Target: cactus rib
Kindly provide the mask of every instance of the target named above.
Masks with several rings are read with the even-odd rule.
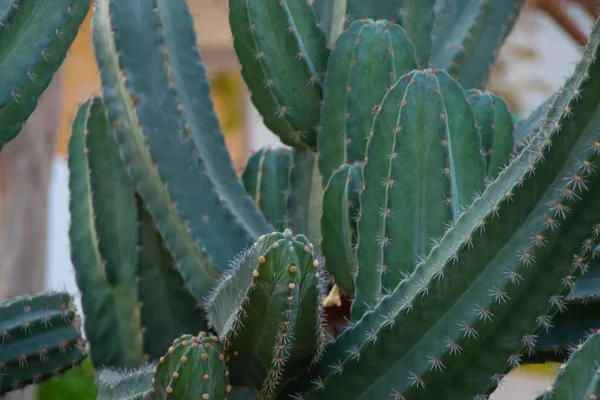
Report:
[[[593,165],[600,161],[598,130],[600,93],[591,89],[600,75],[600,64],[595,61],[599,53],[600,26],[596,25],[581,61],[554,103],[539,134],[533,138],[528,146],[471,205],[409,279],[403,282],[354,328],[349,329],[340,336],[354,337],[361,330],[368,332],[368,339],[354,349],[361,358],[344,358],[335,370],[343,370],[342,376],[333,372],[323,379],[319,389],[312,390],[305,398],[335,398],[334,391],[344,386],[353,397],[386,395],[393,389],[407,398],[416,399],[447,395],[483,395],[491,392],[505,371],[519,364],[521,351],[531,346],[538,330],[550,327],[551,316],[562,307],[562,298],[575,280],[585,269],[586,261],[594,247],[580,246],[588,237],[597,242],[600,204],[593,194],[598,188],[598,171],[582,170],[588,161]],[[343,341],[338,340],[324,353],[322,366],[337,361]],[[403,343],[397,350],[389,343]],[[505,364],[496,363],[499,358],[504,358]],[[539,298],[549,299],[545,305]],[[476,365],[475,369],[463,365]]]
[[[80,318],[75,308],[72,296],[62,292],[21,296],[0,301],[0,395],[11,391],[20,389],[29,384],[41,382],[79,364],[86,356],[84,345],[80,330]]]
[[[18,0],[0,1],[0,75],[0,149],[18,134],[24,121],[28,118],[37,106],[38,98],[46,89],[65,58],[68,50],[75,38],[90,8],[91,0],[56,0],[51,2],[42,0],[32,1]]]

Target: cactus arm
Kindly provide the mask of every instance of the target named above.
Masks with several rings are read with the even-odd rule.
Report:
[[[263,212],[266,218],[276,229],[281,230],[285,229],[287,210],[287,200],[290,190],[290,171],[292,159],[292,153],[288,148],[270,149],[266,148],[261,150],[250,158],[243,173],[242,178],[246,191],[249,193],[255,204],[255,206]]]
[[[275,396],[286,381],[301,373],[318,351],[322,341],[321,321],[318,316],[322,284],[318,275],[318,264],[314,257],[312,246],[302,235],[294,236],[289,229],[280,234],[276,232],[261,237],[257,243],[238,258],[229,272],[219,283],[208,302],[209,315],[212,325],[224,340],[226,350],[231,356],[230,364],[232,384],[248,385],[258,394]]]
[[[434,40],[431,65],[445,70],[457,77],[465,89],[478,88],[483,88],[498,50],[511,30],[524,3],[524,0],[493,0],[489,1],[481,0],[460,1],[446,2],[445,7],[439,14],[434,35]]]
[[[69,205],[72,221],[69,232],[71,247],[71,257],[75,270],[76,283],[82,292],[83,311],[86,315],[85,324],[86,335],[91,344],[91,358],[94,365],[108,365],[122,367],[134,367],[142,362],[142,340],[139,328],[140,323],[135,290],[135,266],[130,264],[136,260],[135,245],[133,241],[133,253],[119,244],[106,242],[117,239],[113,235],[111,227],[123,223],[118,219],[132,216],[114,209],[127,209],[132,198],[114,195],[118,193],[130,193],[130,184],[121,176],[125,173],[121,164],[110,165],[118,160],[110,154],[117,151],[110,129],[107,123],[101,99],[93,98],[82,105],[77,113],[69,143],[69,158],[68,163],[70,174],[69,186],[71,197]],[[95,215],[115,218],[105,221],[106,234],[100,241]],[[110,259],[102,250],[111,250],[111,273],[103,263],[103,259]],[[90,165],[94,165],[107,172],[105,176],[93,175],[98,171],[90,173]],[[118,235],[119,240],[127,241],[131,237]],[[133,225],[135,235],[135,213]],[[105,241],[102,247],[96,245]],[[103,207],[94,209],[94,205]],[[109,273],[113,281],[109,281]],[[124,230],[131,230],[125,226]]]
[[[510,155],[514,148],[513,137],[513,121],[506,102],[500,97],[488,91],[481,92],[479,89],[471,89],[466,91],[467,98],[472,105],[474,110],[477,125],[480,130],[482,138],[482,151],[486,158],[487,165],[486,172],[487,177],[494,179],[509,162]]]
[[[208,337],[203,331],[196,336],[188,334],[181,336],[174,340],[172,345],[160,360],[153,371],[154,377],[152,384],[151,396],[155,398],[167,398],[176,400],[195,399],[225,399],[227,394],[231,389],[227,378],[229,374],[225,361],[225,356],[223,347],[216,336]]]
[[[550,318],[560,306],[560,298],[580,273],[593,248],[582,248],[583,239],[592,234],[593,242],[598,240],[596,230],[600,205],[594,195],[599,183],[597,170],[585,173],[583,183],[575,178],[586,160],[594,164],[600,161],[597,149],[600,93],[591,89],[600,75],[600,64],[595,61],[599,52],[600,26],[595,26],[587,50],[550,110],[543,128],[530,144],[464,213],[409,279],[399,284],[392,294],[381,302],[373,312],[387,321],[370,331],[368,339],[353,352],[361,357],[344,359],[305,399],[328,398],[343,386],[352,398],[388,395],[393,389],[410,399],[428,398],[447,388],[447,394],[470,396],[488,393],[496,383],[491,380],[518,363],[520,350],[526,350],[531,336],[549,324]],[[528,300],[535,284],[543,286],[538,294],[547,298],[546,309],[540,312],[540,297]],[[505,365],[484,361],[497,359],[505,355]],[[481,373],[463,367],[472,363],[481,369]],[[390,343],[403,343],[396,350]],[[469,390],[464,386],[469,373]],[[507,332],[505,341],[499,331]],[[456,388],[461,382],[462,377],[462,392]]]
[[[179,212],[180,207],[173,207],[173,200],[164,187],[164,181],[144,143],[146,139],[134,111],[130,91],[122,80],[122,71],[119,65],[119,57],[115,47],[111,22],[109,18],[109,2],[105,0],[96,1],[96,10],[93,22],[93,40],[104,89],[103,96],[108,108],[108,113],[115,131],[115,135],[121,150],[121,157],[128,168],[129,175],[138,186],[140,193],[148,205],[150,211],[158,222],[158,227],[177,263],[178,269],[193,295],[198,299],[203,298],[218,275],[218,271],[211,265],[208,259],[195,242]],[[203,193],[208,200],[207,194],[213,192],[209,189]],[[166,146],[158,146],[157,151],[163,150]],[[167,155],[175,156],[174,152],[166,152]],[[153,82],[159,78],[155,77],[147,82]],[[176,139],[173,143],[180,143]],[[128,2],[122,5],[132,4]]]
[[[323,181],[327,182],[332,173],[345,162],[360,162],[364,160],[367,142],[371,128],[374,114],[387,90],[403,74],[416,68],[414,45],[407,38],[404,29],[387,21],[374,21],[369,19],[354,22],[347,31],[341,34],[330,56],[324,91],[324,101],[321,113],[322,127],[318,134],[319,152],[319,168],[323,176]]]
[[[588,337],[582,345],[576,347],[567,362],[559,367],[555,380],[536,400],[550,400],[573,399],[590,400],[597,399],[600,394],[600,372],[598,362],[600,358],[600,331],[596,331]]]
[[[139,198],[138,202],[140,239],[139,244],[139,258],[137,276],[138,301],[141,308],[141,321],[145,359],[155,360],[164,354],[164,349],[168,348],[173,338],[189,332],[198,332],[207,329],[207,324],[202,311],[197,306],[197,302],[185,287],[180,275],[173,266],[174,262],[154,224],[153,220]]]
[[[402,6],[402,26],[406,31],[409,38],[414,44],[416,51],[416,59],[419,65],[427,65],[431,55],[431,50],[433,42],[432,32],[434,28],[435,20],[435,16],[434,7],[437,0],[404,0]]]
[[[352,166],[344,163],[331,177],[325,189],[323,197],[323,211],[321,219],[322,240],[321,248],[325,261],[325,266],[327,270],[334,278],[336,284],[349,296],[354,296],[354,279],[357,267],[353,243],[353,229],[356,225],[352,223],[357,216],[352,214],[353,198],[357,198],[361,185],[360,166]],[[330,262],[326,263],[329,258]]]
[[[59,292],[28,296],[22,296],[0,301],[0,395],[11,391],[20,389],[26,385],[43,381],[79,364],[86,356],[84,345],[80,330],[80,318],[75,308],[73,297],[66,293]]]
[[[513,134],[515,146],[515,152],[519,152],[527,145],[530,138],[538,133],[542,123],[549,109],[554,102],[558,94],[554,93],[552,95],[526,118],[520,121],[515,125]]]
[[[21,129],[22,124],[30,115],[37,106],[38,98],[46,89],[65,58],[68,50],[76,36],[90,8],[90,0],[25,1],[3,0],[0,4],[0,81],[0,148],[15,137]]]
[[[305,235],[311,242],[315,243],[315,252],[319,254],[321,232],[320,229],[320,216],[322,208],[322,199],[323,195],[322,178],[318,168],[318,158],[316,154],[310,151],[296,151],[293,152],[293,162],[290,175],[290,184],[291,190],[287,202],[288,216],[288,220],[294,231],[294,232]]]
[[[216,190],[223,198],[228,207],[236,218],[243,222],[247,229],[255,238],[271,229],[263,216],[253,205],[236,174],[217,116],[214,111],[208,79],[197,47],[193,21],[188,8],[186,0],[158,0],[157,4],[162,23],[162,30],[177,91],[180,95],[186,119],[190,126],[192,139]]]
[[[414,72],[401,78],[395,88],[389,91],[382,103],[380,114],[375,117],[372,136],[367,147],[368,160],[363,170],[363,183],[365,188],[360,197],[361,217],[358,223],[358,237],[357,257],[359,266],[356,281],[356,299],[352,308],[352,318],[358,320],[367,308],[376,304],[382,291],[392,290],[405,275],[413,271],[420,257],[424,257],[433,246],[435,238],[443,236],[445,224],[452,224],[463,208],[470,203],[477,190],[483,189],[486,162],[480,152],[481,142],[479,131],[475,127],[473,112],[462,89],[445,72],[427,73]]]
[[[322,99],[321,88],[321,75],[325,72],[328,53],[325,35],[317,26],[316,15],[311,2],[300,0],[290,0],[283,2],[264,2],[253,0],[230,0],[230,24],[234,39],[234,48],[242,64],[242,74],[252,94],[252,101],[263,117],[265,125],[280,137],[283,143],[301,150],[316,146],[316,127],[319,121],[320,103]]]

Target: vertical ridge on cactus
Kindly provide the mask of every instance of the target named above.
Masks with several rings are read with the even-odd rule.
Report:
[[[50,2],[42,0],[31,1],[27,0],[3,1],[0,5],[0,79],[0,149],[18,134],[23,124],[37,106],[38,98],[47,88],[56,72],[62,64],[70,47],[79,31],[79,28],[89,11],[91,0],[57,0]]]
[[[74,300],[68,293],[57,292],[22,296],[0,301],[0,395],[11,391],[20,389],[29,384],[42,382],[62,372],[78,365],[86,356],[80,329],[80,318],[73,304]]]

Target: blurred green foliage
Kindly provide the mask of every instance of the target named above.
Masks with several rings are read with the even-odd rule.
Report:
[[[83,363],[60,376],[49,380],[37,385],[37,400],[95,400],[98,392],[95,382],[95,372],[89,357]]]

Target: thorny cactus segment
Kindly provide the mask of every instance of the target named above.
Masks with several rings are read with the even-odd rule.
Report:
[[[322,275],[311,244],[303,235],[294,236],[289,229],[281,233],[275,232],[261,237],[255,245],[240,256],[232,268],[220,281],[208,302],[209,317],[213,328],[219,333],[230,356],[231,382],[237,385],[246,385],[252,388],[260,398],[273,398],[285,384],[305,370],[319,353],[324,342],[321,317]]]
[[[373,121],[373,117],[376,113],[386,92],[402,75],[416,68],[414,45],[407,39],[405,31],[398,25],[391,24],[387,21],[375,21],[368,19],[354,22],[349,29],[340,35],[328,61],[328,72],[324,87],[324,101],[321,113],[322,126],[318,135],[319,153],[319,167],[325,185],[333,172],[345,162],[360,162],[364,160],[367,142]]]
[[[346,23],[346,27],[349,27],[354,21],[362,19],[386,20],[393,24],[401,25],[401,7],[398,7],[403,0],[383,0],[375,1],[353,0],[347,0]]]
[[[362,165],[357,163],[352,165],[344,164],[332,175],[325,189],[323,200],[323,213],[321,219],[322,240],[321,248],[325,261],[325,267],[328,273],[333,276],[335,283],[349,296],[354,296],[354,280],[357,270],[356,258],[354,250],[357,238],[356,226],[360,207],[360,193],[362,185]]]
[[[22,123],[27,119],[37,106],[38,98],[46,89],[65,58],[68,50],[79,31],[79,27],[84,20],[90,8],[91,0],[13,0],[0,2],[0,76],[0,149],[17,135],[21,129]]]
[[[436,0],[403,0],[401,6],[399,7],[401,16],[401,23],[409,38],[414,43],[416,50],[416,60],[420,66],[425,66],[429,64],[433,42],[432,32],[434,28],[436,17],[435,10],[436,4]]]
[[[112,129],[105,113],[104,105],[101,98],[91,98],[78,108],[69,143],[69,157],[68,164],[70,173],[69,186],[71,196],[69,207],[72,221],[69,231],[71,247],[71,258],[75,271],[76,282],[82,294],[83,311],[86,315],[84,328],[91,347],[91,359],[95,366],[112,366],[120,368],[134,368],[143,362],[142,341],[140,326],[140,314],[136,293],[136,276],[138,233],[136,224],[137,212],[133,190],[118,154],[118,147],[112,135]]]
[[[560,366],[553,384],[546,389],[536,400],[595,400],[600,398],[600,367],[598,362],[600,359],[600,331],[596,331],[588,337],[583,344],[576,346],[568,361]]]
[[[139,231],[139,257],[136,274],[138,302],[141,312],[141,321],[143,340],[143,347],[145,359],[152,361],[162,356],[174,338],[186,333],[207,330],[208,326],[202,309],[197,306],[197,302],[187,289],[177,270],[173,267],[174,262],[152,220],[142,201],[138,197]]]
[[[477,191],[484,189],[485,161],[480,151],[481,143],[480,134],[475,125],[473,110],[459,84],[443,71],[425,70],[412,72],[404,76],[388,91],[374,120],[371,137],[367,147],[367,159],[363,171],[363,190],[360,196],[360,218],[358,222],[358,273],[356,279],[356,298],[352,306],[352,318],[357,321],[367,309],[376,305],[382,293],[393,290],[400,281],[414,270],[417,264],[439,240],[448,226],[452,225],[464,207],[470,204]]]
[[[492,65],[499,49],[510,32],[524,3],[524,0],[474,0],[470,1],[448,0],[443,2],[438,14],[434,35],[431,66],[446,70],[454,76],[458,78],[464,89],[481,88],[485,86]]]
[[[121,370],[110,368],[100,369],[97,374],[96,383],[98,390],[98,396],[96,400],[130,400],[134,394],[138,394],[137,398],[143,398],[150,399],[150,389],[152,385],[153,371],[154,364],[146,364],[134,370]]]
[[[487,165],[486,176],[494,180],[505,166],[509,163],[509,159],[514,147],[513,132],[514,126],[512,116],[504,99],[488,91],[481,91],[477,89],[466,90],[467,98],[474,108],[476,123],[481,132],[482,142],[482,151],[486,159]]]
[[[322,99],[321,80],[326,68],[328,49],[325,35],[318,25],[315,9],[312,1],[300,0],[272,1],[252,0],[230,0],[230,25],[234,39],[234,47],[242,66],[242,74],[247,85],[252,93],[252,101],[262,116],[265,124],[269,129],[279,136],[283,143],[301,150],[316,147],[317,126],[320,118],[320,104]]]
[[[283,230],[290,222],[287,208],[287,204],[291,191],[291,172],[293,161],[293,154],[290,149],[285,147],[275,149],[263,148],[249,158],[242,176],[245,189],[254,202],[256,207],[261,210],[270,224],[274,226],[276,230]]]
[[[322,359],[323,374],[318,386],[305,395],[304,399],[335,398],[343,387],[347,398],[384,398],[393,392],[410,399],[484,396],[493,391],[505,373],[520,363],[522,351],[534,351],[537,332],[552,327],[552,316],[565,307],[563,298],[571,289],[574,282],[585,270],[599,239],[600,199],[595,194],[600,188],[599,171],[595,166],[600,162],[600,139],[598,130],[600,94],[595,88],[600,77],[600,65],[597,61],[600,51],[600,25],[596,25],[580,61],[547,114],[543,127],[524,150],[470,206],[448,231],[410,278],[400,283],[391,295],[385,298],[353,328],[346,330],[327,350]],[[344,337],[357,339],[350,344]],[[356,356],[347,356],[345,350],[349,350]]]
[[[38,294],[30,296],[22,296],[0,301],[0,394],[20,389],[32,383],[39,383],[79,364],[86,356],[80,329],[80,318],[73,303],[73,299],[68,293],[56,292],[58,293]]]
[[[154,375],[150,399],[171,399],[175,400],[198,399],[223,400],[231,389],[228,380],[229,372],[226,365],[224,351],[218,337],[214,336],[208,337],[205,332],[200,332],[197,336],[186,334],[174,340],[173,344],[159,361],[153,371]]]

